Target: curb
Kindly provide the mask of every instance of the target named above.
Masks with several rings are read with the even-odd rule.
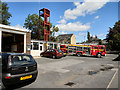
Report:
[[[34,59],[41,58],[41,56],[33,56]]]

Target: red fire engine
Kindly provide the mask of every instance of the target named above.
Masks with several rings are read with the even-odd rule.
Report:
[[[74,45],[68,44],[70,45],[65,46],[67,45],[60,45],[60,50],[63,50],[61,51],[66,52],[72,55],[74,54],[75,55],[79,56],[83,55],[92,56],[96,56],[100,58],[101,56],[105,56],[106,54],[106,49],[104,45]]]
[[[86,55],[91,56],[89,55],[93,56],[96,56],[100,58],[101,56],[105,56],[106,54],[106,49],[104,45],[68,45],[68,53],[71,54],[76,54],[77,56]]]

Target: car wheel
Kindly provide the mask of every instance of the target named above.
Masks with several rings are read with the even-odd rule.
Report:
[[[43,57],[45,55],[41,54],[40,56]]]
[[[1,88],[0,86],[1,90],[6,90],[7,89],[1,81]]]
[[[100,58],[101,58],[101,54],[97,54],[97,57]]]
[[[54,54],[52,58],[55,59],[56,57]]]

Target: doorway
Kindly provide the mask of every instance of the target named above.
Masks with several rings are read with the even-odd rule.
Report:
[[[22,53],[24,52],[24,35],[12,33],[4,32],[2,32],[2,52],[9,52]]]

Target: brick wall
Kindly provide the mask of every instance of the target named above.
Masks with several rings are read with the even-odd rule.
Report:
[[[26,35],[26,45],[31,44],[31,32],[27,32]],[[28,52],[26,48],[26,53],[30,54],[30,52],[29,50]]]

